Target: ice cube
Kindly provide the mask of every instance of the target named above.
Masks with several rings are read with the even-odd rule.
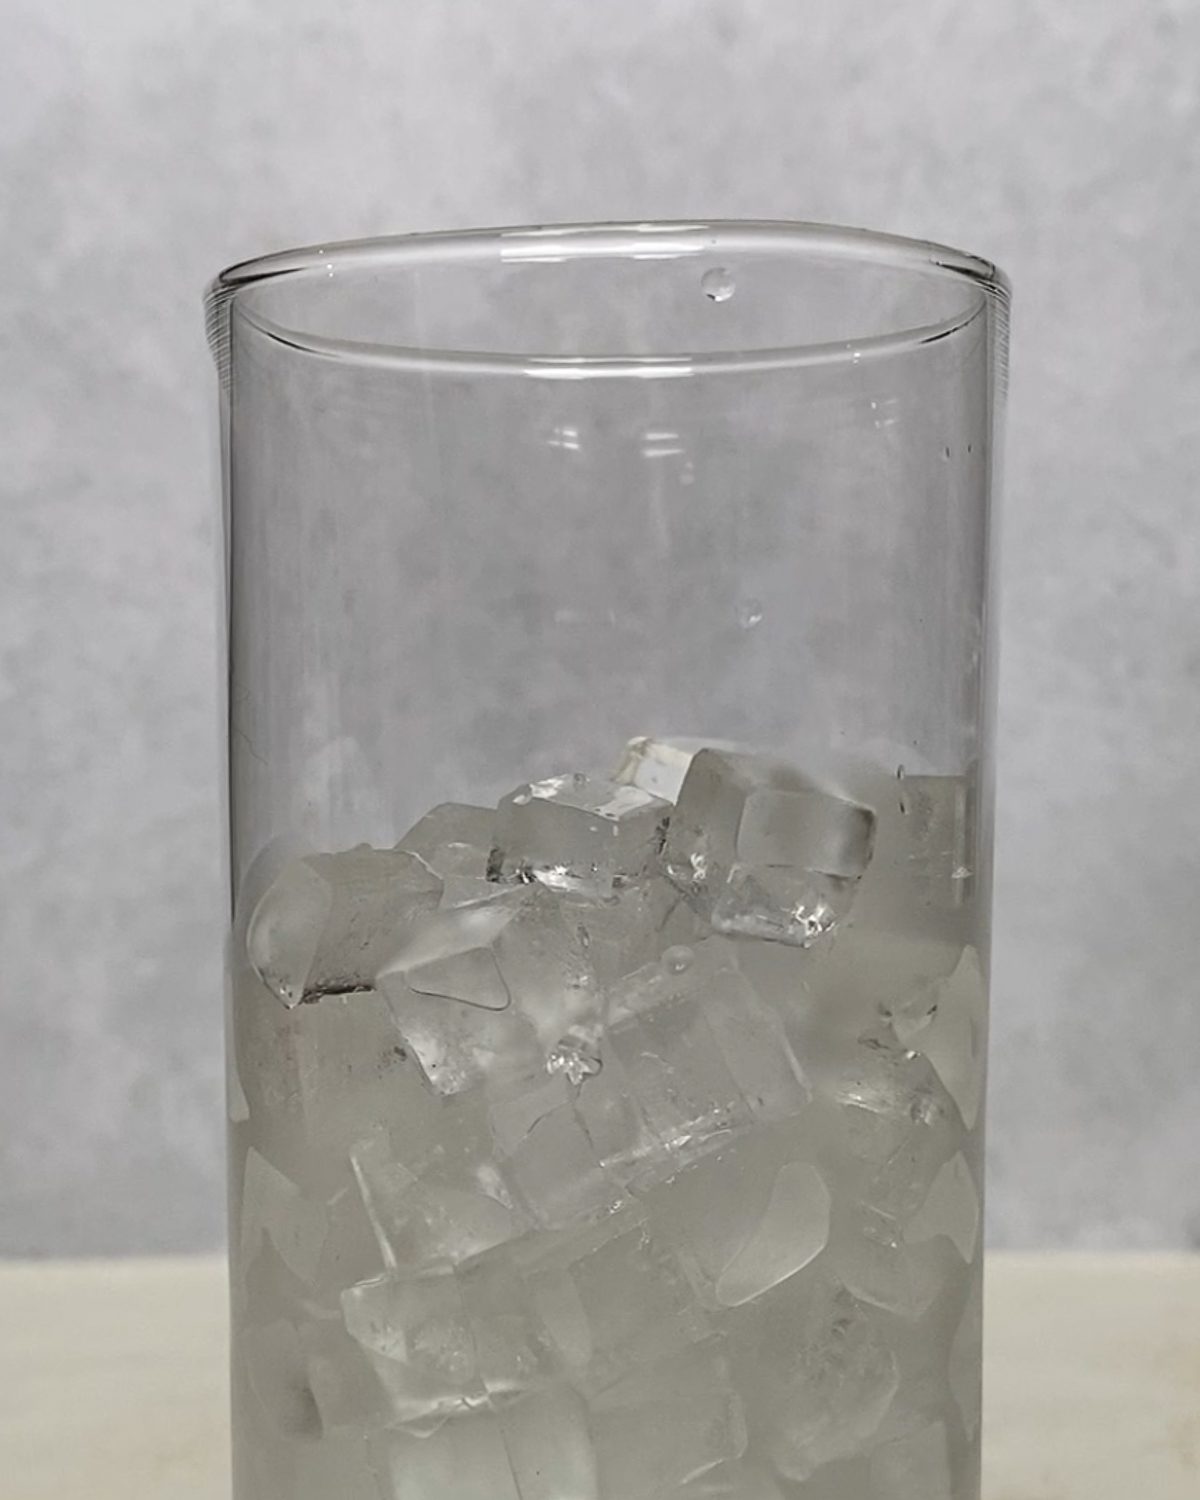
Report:
[[[242,1330],[240,1340],[248,1380],[271,1423],[279,1432],[296,1437],[319,1437],[322,1430],[321,1418],[309,1379],[307,1358],[296,1327],[291,1322],[280,1320],[264,1326],[251,1325]]]
[[[870,1458],[871,1500],[953,1500],[947,1435],[942,1423],[934,1422],[912,1434],[881,1445],[873,1451]]]
[[[830,1194],[815,1166],[800,1159],[807,1144],[802,1123],[796,1120],[785,1129],[758,1128],[743,1135],[649,1191],[645,1201],[656,1233],[671,1245],[702,1301],[710,1308],[738,1306],[754,1300],[808,1265],[823,1249],[829,1232]]]
[[[704,1339],[710,1331],[709,1321],[668,1248],[656,1242],[642,1218],[623,1215],[587,1233],[569,1238],[548,1253],[526,1261],[525,1278],[535,1305],[551,1311],[547,1325],[551,1336],[565,1327],[565,1340],[559,1344],[559,1355],[573,1383],[589,1395],[606,1389],[620,1378]]]
[[[457,1275],[477,1358],[480,1377],[491,1400],[500,1405],[523,1393],[553,1385],[563,1371],[560,1350],[522,1272],[507,1247],[483,1255],[458,1270]]]
[[[935,920],[969,905],[974,896],[976,856],[976,797],[971,779],[952,776],[906,775],[902,770],[877,801],[878,825],[871,880],[862,888],[861,913],[865,921],[881,920],[883,925],[903,930],[918,919]]]
[[[970,1169],[962,1153],[958,1152],[940,1168],[919,1211],[909,1219],[905,1229],[905,1238],[910,1244],[919,1243],[943,1234],[950,1239],[964,1261],[969,1263],[974,1259],[980,1220],[980,1203]]]
[[[863,1204],[849,1205],[830,1245],[836,1274],[855,1298],[914,1322],[930,1308],[942,1286],[942,1272],[937,1256],[929,1254],[928,1247],[906,1244],[901,1222]]]
[[[689,766],[697,753],[703,749],[735,751],[737,747],[730,742],[690,737],[657,738],[649,736],[639,736],[628,742],[613,776],[614,782],[635,786],[657,797],[673,803],[677,799]]]
[[[611,897],[595,900],[567,897],[563,918],[579,931],[599,984],[610,985],[660,956],[664,949],[674,943],[698,941],[706,933],[676,887],[660,875],[653,875],[617,889]]]
[[[855,886],[871,858],[874,829],[873,811],[824,789],[793,768],[745,753],[701,750],[690,763],[666,837],[663,859],[668,876],[689,896],[717,931],[808,946],[832,933],[849,908]]]
[[[388,1395],[395,1422],[416,1425],[483,1406],[487,1400],[460,1286],[452,1271],[424,1276],[389,1276],[351,1286],[341,1294],[346,1330],[361,1344]]]
[[[525,784],[500,802],[496,817],[495,841],[488,867],[492,879],[536,880],[556,890],[575,891],[601,898],[649,873],[660,850],[669,804],[637,788],[574,773]]]
[[[491,849],[495,809],[448,802],[437,805],[406,833],[396,847],[414,854],[437,876],[444,881],[456,878],[485,881],[488,856]]]
[[[403,850],[378,850],[364,845],[343,853],[310,855],[287,864],[256,905],[247,930],[247,953],[258,976],[287,1007],[373,987],[378,968],[414,916],[438,905],[442,883],[415,855]]]
[[[864,1448],[880,1426],[900,1385],[896,1356],[858,1302],[835,1281],[816,1290],[806,1286],[803,1297],[792,1300],[774,1323],[769,1323],[757,1359],[758,1394],[766,1421],[766,1448],[778,1472],[786,1479],[804,1481],[824,1464],[850,1457]]]
[[[484,1412],[453,1418],[428,1438],[388,1432],[372,1438],[373,1460],[384,1500],[523,1500],[597,1500],[596,1468],[583,1405],[573,1391],[562,1388],[533,1395],[497,1413]]]
[[[979,1429],[981,1414],[982,1326],[982,1277],[980,1264],[976,1263],[962,1314],[952,1341],[949,1355],[948,1380],[968,1437],[972,1439]]]
[[[869,1206],[902,1220],[918,1208],[940,1167],[955,1150],[962,1134],[956,1108],[928,1061],[918,1053],[900,1046],[883,1034],[865,1034],[850,1051],[842,1065],[813,1074],[818,1097],[833,1104],[835,1113],[829,1124],[845,1157],[873,1168],[862,1195]]]
[[[929,995],[930,1010],[928,1024],[909,1036],[911,1045],[921,1051],[931,1062],[950,1096],[955,1100],[967,1129],[973,1129],[978,1118],[984,1088],[987,1012],[986,987],[976,949],[967,947],[953,973],[931,988]]]
[[[500,1418],[493,1413],[481,1412],[452,1418],[430,1435],[419,1436],[402,1432],[381,1432],[371,1439],[371,1456],[383,1500],[522,1500],[509,1462]]]
[[[568,1386],[563,1385],[534,1393],[501,1410],[500,1419],[508,1461],[520,1500],[598,1500],[598,1475],[585,1404],[579,1395]]]
[[[582,937],[565,918],[563,905],[546,891],[522,888],[500,889],[486,901],[425,915],[389,957],[378,978],[386,993],[389,978],[397,973],[414,992],[495,1011],[512,1007],[532,1025],[546,1051],[572,1026],[599,1016],[599,996]]]
[[[502,1171],[536,1223],[551,1230],[605,1216],[625,1200],[617,1181],[606,1173],[593,1144],[573,1106],[569,1082],[563,1073],[547,1075],[544,1070],[539,1076],[493,1092],[490,1104],[491,1123]]]
[[[377,1130],[351,1150],[351,1162],[387,1268],[421,1269],[457,1263],[516,1236],[526,1226],[511,1207],[478,1189],[423,1181],[394,1156],[386,1132]]]
[[[311,1284],[318,1270],[328,1229],[325,1204],[306,1199],[294,1183],[251,1147],[247,1151],[244,1169],[240,1223],[240,1265],[248,1267],[266,1236],[289,1270],[303,1282]]]
[[[513,1008],[497,1011],[448,999],[420,994],[411,988],[400,970],[381,972],[378,983],[397,1029],[418,1065],[425,1084],[436,1094],[453,1097],[472,1091],[488,1081],[523,1076],[538,1067],[543,1057],[543,1046],[531,1022]]]
[[[681,968],[678,957],[639,970],[611,991],[604,1049],[619,1065],[633,1101],[652,1134],[680,1165],[714,1138],[743,1127],[756,1118],[775,1118],[794,1113],[806,1104],[808,1092],[779,1022],[736,969],[725,943],[712,939],[698,945]]]
[[[591,1405],[593,1439],[599,1467],[601,1493],[626,1500],[650,1500],[722,1464],[740,1459],[748,1446],[745,1417],[724,1356],[716,1342],[688,1349],[670,1359],[636,1371],[594,1399]]]

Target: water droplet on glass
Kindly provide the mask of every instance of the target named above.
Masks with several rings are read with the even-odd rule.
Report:
[[[748,599],[740,604],[738,608],[738,622],[742,629],[748,630],[757,626],[762,620],[764,616],[763,604],[757,599]]]
[[[689,947],[684,945],[673,945],[665,950],[662,956],[662,963],[668,972],[675,974],[681,974],[689,968],[694,958],[693,950]]]
[[[735,289],[735,281],[730,272],[724,267],[715,267],[702,274],[700,285],[704,295],[714,302],[726,302],[733,296]]]
[[[563,1037],[549,1052],[546,1062],[546,1071],[552,1075],[565,1074],[571,1084],[578,1087],[587,1079],[600,1073],[602,1066],[601,1059],[588,1043],[573,1037]]]
[[[951,457],[951,450],[948,446],[943,448],[942,453],[942,457],[943,461],[949,461]]]

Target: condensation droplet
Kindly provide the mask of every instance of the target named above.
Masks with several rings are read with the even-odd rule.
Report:
[[[747,630],[754,628],[761,622],[764,616],[763,604],[757,599],[748,599],[740,604],[738,608],[738,622],[741,628]]]
[[[735,281],[731,273],[724,267],[714,267],[704,273],[701,278],[701,290],[712,302],[726,302],[733,296],[735,289]]]
[[[662,955],[662,963],[668,972],[675,974],[681,974],[689,968],[694,958],[693,950],[685,945],[674,945],[667,948]]]

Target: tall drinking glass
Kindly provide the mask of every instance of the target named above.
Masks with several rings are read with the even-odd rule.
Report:
[[[1007,325],[1006,283],[989,263],[931,244],[800,224],[661,224],[492,231],[311,248],[234,267],[209,292],[209,328],[220,377],[226,498],[231,935],[228,1033],[235,1497],[252,1500],[974,1500],[978,1484],[982,1147],[992,803],[992,524]]]

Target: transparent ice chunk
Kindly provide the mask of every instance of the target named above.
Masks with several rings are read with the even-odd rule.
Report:
[[[967,1130],[973,1129],[979,1116],[984,1084],[987,1013],[986,987],[976,949],[967,947],[953,973],[930,989],[928,1023],[910,1037],[911,1044],[929,1059],[951,1097],[955,1100]]]
[[[511,1007],[498,1011],[449,999],[420,994],[409,986],[401,970],[386,970],[379,976],[378,985],[389,1009],[397,1031],[415,1059],[425,1084],[436,1094],[453,1097],[472,1091],[487,1082],[525,1075],[539,1066],[543,1055],[543,1046],[531,1022]]]
[[[312,1318],[300,1328],[300,1342],[304,1353],[307,1382],[320,1417],[322,1435],[340,1434],[358,1436],[364,1431],[387,1425],[392,1416],[384,1390],[361,1345],[348,1334],[341,1316],[321,1316]]]
[[[530,1266],[525,1272],[530,1293],[553,1335],[559,1334],[559,1355],[572,1382],[589,1394],[605,1390],[626,1374],[643,1368],[707,1337],[711,1324],[668,1248],[655,1242],[645,1222],[624,1216],[571,1239]]]
[[[610,897],[615,890],[648,874],[660,850],[669,804],[637,788],[574,772],[523,785],[501,801],[496,816],[495,841],[488,867],[492,879],[536,880],[556,890],[580,892],[598,898]]]
[[[767,1430],[767,1450],[778,1472],[789,1480],[804,1481],[824,1464],[851,1456],[863,1449],[881,1425],[899,1386],[897,1358],[864,1310],[844,1288],[832,1282],[816,1292],[809,1289],[804,1300],[792,1303],[797,1317],[780,1317],[778,1327],[767,1329],[757,1373]]]
[[[665,737],[639,736],[628,742],[613,776],[613,781],[633,786],[672,803],[677,801],[687,771],[696,754],[703,749],[734,751],[738,748],[729,742],[690,737]]]
[[[680,941],[697,941],[704,931],[677,888],[660,875],[652,875],[616,890],[612,896],[599,901],[570,898],[563,915],[580,933],[599,984],[611,985],[660,956],[665,948]]]
[[[449,802],[440,804],[422,817],[400,840],[396,847],[416,855],[436,876],[445,881],[455,878],[484,882],[496,815],[494,809]]]
[[[724,1356],[715,1343],[689,1349],[661,1363],[638,1370],[599,1395],[591,1403],[592,1432],[599,1468],[601,1493],[626,1500],[650,1500],[724,1463],[740,1459],[748,1446],[745,1417]]]
[[[494,1403],[503,1404],[522,1394],[550,1386],[558,1380],[563,1368],[561,1351],[527,1281],[507,1247],[479,1257],[457,1272],[483,1385]]]
[[[977,1243],[980,1218],[979,1198],[970,1169],[960,1151],[940,1168],[920,1209],[909,1219],[905,1229],[905,1238],[910,1244],[919,1243],[943,1234],[950,1239],[964,1261],[969,1263],[973,1260]]]
[[[265,1237],[269,1240],[288,1269],[303,1282],[312,1284],[319,1268],[328,1228],[324,1203],[307,1200],[294,1183],[251,1147],[247,1151],[244,1169],[240,1229],[240,1265],[249,1266]]]
[[[794,1113],[803,1107],[809,1094],[778,1020],[736,968],[724,943],[711,939],[690,950],[690,959],[673,952],[668,961],[643,968],[611,991],[603,1055],[611,1054],[628,1086],[629,1095],[653,1136],[680,1164],[711,1140],[748,1125],[754,1118],[771,1119]]]
[[[785,1129],[757,1129],[744,1134],[651,1190],[645,1199],[656,1234],[671,1246],[703,1304],[713,1309],[732,1307],[752,1302],[811,1263],[824,1247],[829,1233],[830,1197],[818,1169],[800,1158],[807,1144],[803,1122],[797,1121]]]
[[[353,1148],[350,1159],[387,1268],[429,1268],[461,1262],[521,1233],[525,1225],[514,1209],[476,1187],[464,1187],[420,1179],[393,1154],[386,1132],[377,1131]]]
[[[402,1432],[381,1432],[372,1438],[370,1451],[383,1500],[523,1500],[510,1466],[500,1419],[494,1413],[481,1412],[450,1419],[430,1435],[418,1436]]]
[[[386,993],[389,977],[398,973],[413,992],[496,1012],[511,1006],[530,1023],[546,1051],[572,1026],[599,1017],[599,995],[582,935],[567,919],[564,905],[543,889],[501,888],[489,900],[427,914],[414,924],[405,940],[393,950],[378,979]]]
[[[688,770],[666,836],[663,859],[667,874],[693,901],[717,931],[808,946],[833,932],[848,910],[855,887],[870,861],[874,834],[874,812],[823,788],[791,767],[742,752],[702,751],[695,756]]]
[[[247,929],[247,953],[258,976],[287,1007],[372,987],[381,964],[415,915],[438,905],[442,882],[414,855],[403,850],[377,850],[364,845],[343,853],[310,855],[286,865],[255,907]]]
[[[871,1500],[953,1500],[947,1435],[943,1423],[934,1422],[910,1435],[879,1445],[870,1456]]]
[[[876,808],[878,815],[876,847],[870,882],[863,888],[861,909],[864,919],[902,930],[916,918],[927,922],[951,916],[973,900],[975,877],[975,799],[971,781],[962,777],[901,774],[881,783]]]
[[[395,1421],[402,1424],[421,1423],[478,1408],[486,1403],[487,1395],[479,1373],[476,1353],[459,1283],[452,1272],[422,1276],[388,1276],[349,1287],[341,1295],[346,1331],[363,1347],[388,1396]]]
[[[904,1238],[904,1226],[895,1219],[862,1204],[849,1207],[831,1248],[837,1276],[856,1298],[913,1322],[927,1312],[943,1285],[943,1273],[936,1256],[929,1254],[927,1247],[908,1244]]]
[[[598,1500],[598,1470],[588,1422],[587,1408],[579,1394],[567,1386],[561,1385],[532,1394],[502,1409],[500,1418],[508,1461],[520,1500]]]
[[[570,1083],[564,1073],[549,1074],[543,1071],[538,1079],[497,1092],[491,1103],[491,1121],[503,1172],[536,1224],[554,1230],[608,1215],[625,1200],[616,1179],[608,1176],[573,1104]]]

